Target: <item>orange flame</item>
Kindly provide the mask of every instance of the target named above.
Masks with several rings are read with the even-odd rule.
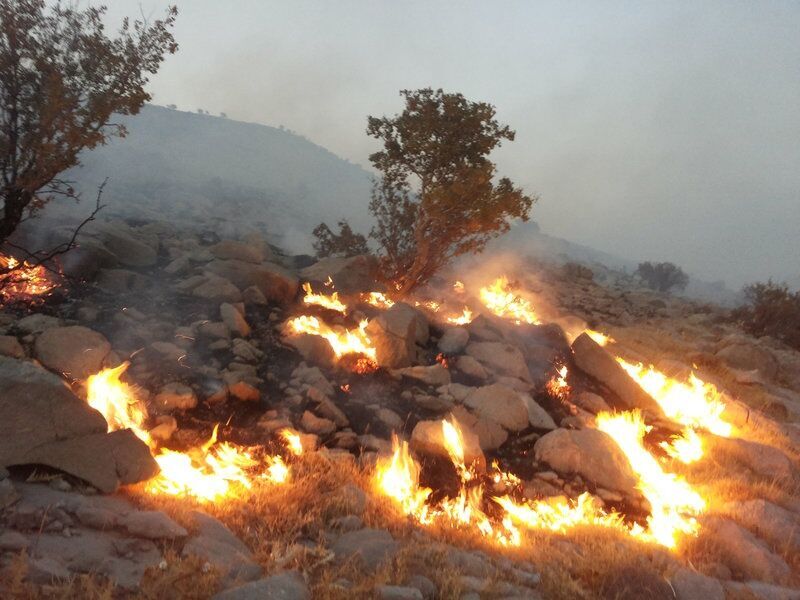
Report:
[[[364,355],[370,362],[375,363],[376,359],[376,350],[365,331],[369,321],[363,320],[356,329],[335,329],[313,316],[302,315],[289,320],[287,324],[290,331],[299,334],[308,334],[322,337],[327,340],[337,358],[341,358],[346,355]]]
[[[18,259],[0,254],[0,271],[8,271],[0,274],[0,294],[5,298],[13,300],[27,300],[33,297],[40,297],[49,294],[57,285],[54,275],[46,269],[44,265],[31,265],[27,262],[20,263]]]
[[[334,292],[330,295],[314,293],[310,282],[305,282],[302,287],[305,293],[303,300],[304,303],[308,305],[315,305],[339,312],[343,313],[347,313],[347,307],[339,298],[338,292]]]
[[[473,318],[473,312],[469,308],[465,307],[460,315],[449,316],[446,322],[456,325],[466,325],[472,322]]]
[[[384,294],[384,293],[372,291],[374,292],[364,293],[360,296],[362,301],[377,308],[386,309],[390,308],[396,303]]]
[[[513,320],[518,325],[523,323],[534,324],[539,324],[540,322],[530,301],[513,292],[507,278],[503,275],[491,284],[480,289],[480,298],[484,305],[497,316]]]
[[[604,347],[611,343],[615,343],[614,339],[606,334],[595,330],[590,329],[586,329],[584,332],[594,341],[599,345]]]

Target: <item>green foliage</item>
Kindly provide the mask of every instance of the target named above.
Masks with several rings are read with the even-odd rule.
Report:
[[[339,230],[338,234],[334,233],[324,222],[319,225],[312,232],[316,239],[313,245],[317,257],[322,258],[330,256],[343,256],[348,257],[368,253],[368,249],[366,239],[363,235],[353,232],[349,224],[345,219],[338,222]]]
[[[800,292],[791,292],[785,284],[779,284],[769,281],[765,283],[756,283],[746,286],[743,291],[745,303],[733,313],[734,318],[739,321],[744,330],[756,336],[771,336],[795,348],[800,350]]]
[[[150,75],[157,72],[165,56],[178,50],[171,31],[178,13],[174,7],[168,8],[164,19],[151,22],[124,20],[116,37],[107,37],[104,22],[105,8],[89,6],[81,11],[76,3],[48,3],[43,0],[0,0],[0,168],[3,177],[0,190],[3,209],[0,215],[0,242],[4,242],[26,215],[30,215],[56,195],[75,195],[70,186],[58,177],[62,172],[77,165],[80,152],[104,143],[111,136],[125,136],[125,128],[109,121],[112,114],[135,115],[150,96],[144,89]]]
[[[514,140],[514,131],[495,120],[495,108],[487,103],[468,101],[460,94],[427,88],[414,91],[404,90],[405,111],[393,117],[368,117],[367,134],[383,142],[383,149],[371,155],[369,159],[382,176],[373,189],[370,209],[377,222],[370,235],[379,243],[383,275],[401,297],[421,285],[457,255],[481,252],[489,240],[507,231],[513,219],[527,220],[535,198],[526,195],[507,178],[495,179],[495,165],[486,157],[504,140]]]
[[[689,281],[688,275],[679,267],[670,262],[652,263],[648,261],[639,264],[636,273],[649,288],[662,292],[668,292],[673,289],[677,289],[681,290],[685,289]]]

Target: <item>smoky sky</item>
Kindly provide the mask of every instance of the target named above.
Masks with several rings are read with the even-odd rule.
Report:
[[[376,143],[365,135],[366,115],[394,114],[402,109],[398,90],[433,86],[495,104],[500,119],[514,127],[518,136],[495,153],[500,172],[542,198],[532,214],[546,232],[633,260],[670,260],[705,280],[725,280],[730,286],[768,278],[800,280],[800,2],[601,2],[369,1],[175,0],[181,12],[175,34],[182,48],[150,83],[155,103],[227,113],[230,118],[290,128],[343,157],[365,166]],[[158,15],[166,3],[149,0],[113,0],[109,17]]]

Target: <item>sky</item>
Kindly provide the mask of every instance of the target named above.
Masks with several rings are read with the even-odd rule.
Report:
[[[800,3],[793,1],[613,2],[350,0],[182,0],[176,0],[180,13],[175,33],[180,49],[150,82],[154,103],[226,113],[231,118],[290,128],[339,155],[366,167],[376,142],[365,135],[366,115],[391,115],[403,110],[398,90],[431,87],[460,92],[470,99],[490,102],[497,107],[498,118],[516,130],[518,136],[494,154],[500,172],[541,198],[531,216],[549,233],[633,260],[671,260],[705,281],[725,280],[731,287],[766,278],[800,280]],[[114,0],[108,12],[112,21],[126,14],[160,16],[167,0]]]

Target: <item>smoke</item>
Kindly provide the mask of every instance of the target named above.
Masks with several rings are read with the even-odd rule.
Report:
[[[546,232],[631,260],[670,260],[704,280],[726,280],[732,287],[756,279],[800,277],[800,198],[800,136],[800,42],[800,6],[793,2],[615,3],[583,4],[508,2],[499,10],[491,3],[373,3],[351,0],[342,3],[245,1],[233,7],[212,0],[194,0],[183,5],[176,33],[182,49],[151,82],[156,101],[190,110],[199,107],[237,119],[287,127],[363,166],[375,143],[364,135],[366,115],[392,114],[401,108],[397,90],[431,85],[497,104],[500,118],[517,129],[517,139],[496,153],[500,171],[543,198],[533,215]],[[111,9],[112,21],[124,14],[139,14],[139,0],[118,0]],[[161,4],[150,0],[142,4],[146,15]]]

